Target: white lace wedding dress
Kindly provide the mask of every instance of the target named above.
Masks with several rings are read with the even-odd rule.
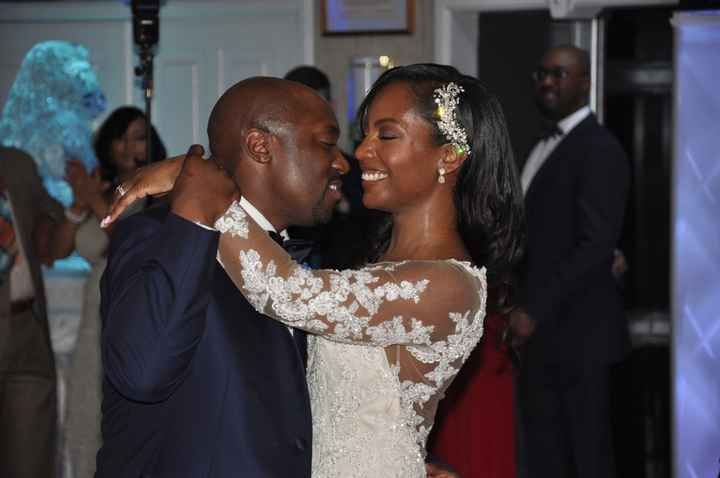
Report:
[[[306,330],[315,336],[309,340],[308,380],[313,416],[312,477],[317,478],[384,477],[425,478],[424,453],[426,439],[433,423],[438,401],[482,335],[486,296],[485,270],[460,261],[413,261],[375,264],[359,270],[336,271],[308,269],[296,263],[246,215],[237,202],[215,223],[221,234],[219,256],[224,268],[238,287],[257,310],[288,325]]]

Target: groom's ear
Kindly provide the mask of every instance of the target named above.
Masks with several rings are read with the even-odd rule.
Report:
[[[271,145],[273,138],[270,133],[256,128],[252,128],[246,133],[245,145],[248,152],[248,156],[254,161],[261,163],[266,163],[270,162],[272,158],[271,149]]]

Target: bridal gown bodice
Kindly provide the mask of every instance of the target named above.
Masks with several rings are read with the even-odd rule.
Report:
[[[274,319],[309,332],[308,381],[313,417],[313,477],[368,477],[424,478],[425,441],[433,423],[438,402],[482,335],[487,290],[485,272],[467,262],[452,260],[392,262],[374,264],[358,270],[312,270],[296,263],[250,219],[237,202],[214,224],[220,232],[219,258],[226,271],[251,304],[259,311]]]
[[[396,375],[389,365],[382,348],[366,345],[337,343],[320,337],[309,340],[308,384],[311,399],[313,423],[313,451],[312,478],[381,476],[414,477],[425,476],[423,455],[418,445],[414,431],[401,398],[400,386]]]

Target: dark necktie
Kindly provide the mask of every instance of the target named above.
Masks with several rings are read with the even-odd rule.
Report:
[[[562,136],[563,132],[561,128],[555,123],[550,125],[541,133],[540,138],[541,141],[545,141],[553,138],[557,136]]]
[[[297,262],[302,262],[311,252],[313,245],[312,241],[297,239],[295,240],[291,239],[285,240],[279,233],[269,230],[269,234],[272,239],[287,251],[290,256]],[[302,360],[303,366],[307,367],[307,339],[306,332],[300,329],[294,328],[292,336]]]
[[[301,239],[285,239],[278,233],[273,231],[269,231],[269,234],[273,240],[281,246],[296,262],[301,263],[310,255],[314,245],[313,241]]]

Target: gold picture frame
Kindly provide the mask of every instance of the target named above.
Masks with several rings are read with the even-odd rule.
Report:
[[[386,34],[410,34],[414,32],[415,14],[415,0],[321,0],[321,15],[323,35],[353,35]]]

